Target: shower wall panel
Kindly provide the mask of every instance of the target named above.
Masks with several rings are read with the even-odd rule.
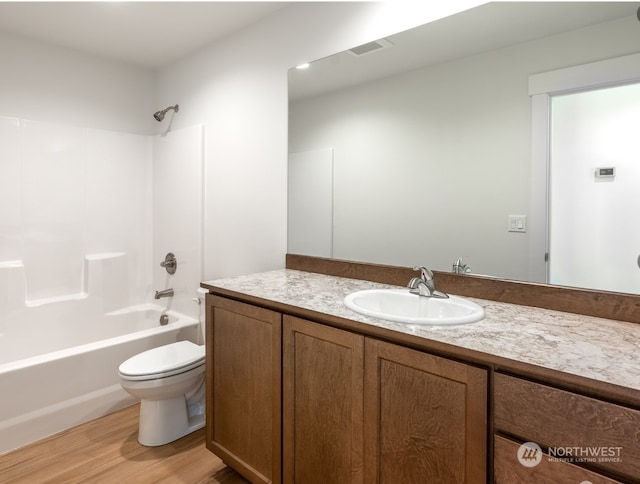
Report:
[[[194,302],[200,282],[203,278],[202,267],[203,237],[202,233],[203,219],[203,196],[202,183],[204,126],[197,125],[170,131],[154,137],[153,146],[154,173],[153,178],[153,246],[154,262],[153,273],[154,289],[159,290],[170,288],[174,289],[174,298],[164,299],[159,303],[169,305],[172,309],[195,318],[199,316],[199,306]],[[177,259],[177,270],[172,276],[159,264],[168,252],[174,253]]]
[[[85,201],[85,131],[81,128],[21,120],[22,180],[22,191],[23,255],[27,284],[27,299],[38,300],[62,297],[82,292],[82,261],[84,245]]]
[[[20,128],[18,119],[0,117],[0,145],[2,149],[0,157],[0,261],[10,261],[20,259],[22,243],[21,228],[22,221],[21,190],[20,136]]]
[[[111,294],[116,286],[120,294],[112,300],[123,306],[143,302],[151,290],[150,264],[152,197],[152,141],[150,137],[41,122],[0,117],[0,140],[3,150],[0,161],[0,267],[16,260],[24,266],[25,303],[29,305],[85,297],[88,288],[87,257],[117,255],[121,269],[120,274],[109,277]]]
[[[131,295],[131,303],[148,299],[151,291],[151,269],[152,259],[150,251],[152,232],[152,137],[116,132],[90,129],[87,133],[88,154],[87,159],[87,222],[86,249],[87,253],[100,253],[121,252],[126,254],[127,280],[120,280],[121,289]]]

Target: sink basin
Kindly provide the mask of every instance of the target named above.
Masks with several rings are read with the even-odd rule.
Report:
[[[355,292],[346,296],[344,300],[345,305],[354,311],[364,315],[392,321],[411,324],[434,325],[452,325],[476,322],[481,320],[485,317],[484,309],[476,303],[457,296],[451,296],[447,299],[420,296],[410,293],[408,289],[374,289]]]

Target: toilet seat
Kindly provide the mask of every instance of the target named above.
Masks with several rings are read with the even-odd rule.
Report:
[[[153,380],[183,373],[203,365],[205,361],[205,346],[199,346],[189,341],[181,341],[142,352],[128,359],[119,366],[119,375],[126,380]]]

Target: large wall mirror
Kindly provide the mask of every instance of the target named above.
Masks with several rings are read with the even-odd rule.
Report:
[[[578,170],[594,188],[616,192],[616,205],[602,210],[600,195],[578,195],[572,186],[580,176],[571,173],[553,187],[532,183],[532,102],[528,84],[531,75],[640,53],[640,24],[637,17],[638,3],[623,2],[499,2],[487,4],[311,63],[307,69],[290,69],[289,82],[289,252],[358,261],[405,266],[420,265],[447,272],[460,256],[473,273],[515,280],[554,283],[640,294],[640,230],[633,233],[617,224],[604,226],[607,211],[628,211],[630,225],[637,224],[640,206],[631,204],[640,183],[640,171],[632,176],[614,150],[603,150],[594,160],[578,153],[586,165]],[[548,200],[548,206],[565,201],[573,202],[560,237],[575,248],[594,238],[574,226],[572,215],[583,211],[598,234],[595,247],[571,267],[586,267],[591,276],[579,281],[549,279],[548,269],[549,247],[549,212],[531,207],[536,196]],[[604,271],[616,279],[630,280],[629,286],[600,285]],[[614,177],[595,177],[595,168],[617,168]],[[612,254],[624,251],[630,252],[614,267]],[[591,136],[582,134],[573,140],[578,143]],[[637,155],[630,163],[640,165]]]

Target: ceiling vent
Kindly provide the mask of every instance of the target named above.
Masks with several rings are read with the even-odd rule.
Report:
[[[393,46],[391,42],[386,39],[381,39],[374,41],[349,49],[349,52],[356,56],[360,56],[376,51]]]

